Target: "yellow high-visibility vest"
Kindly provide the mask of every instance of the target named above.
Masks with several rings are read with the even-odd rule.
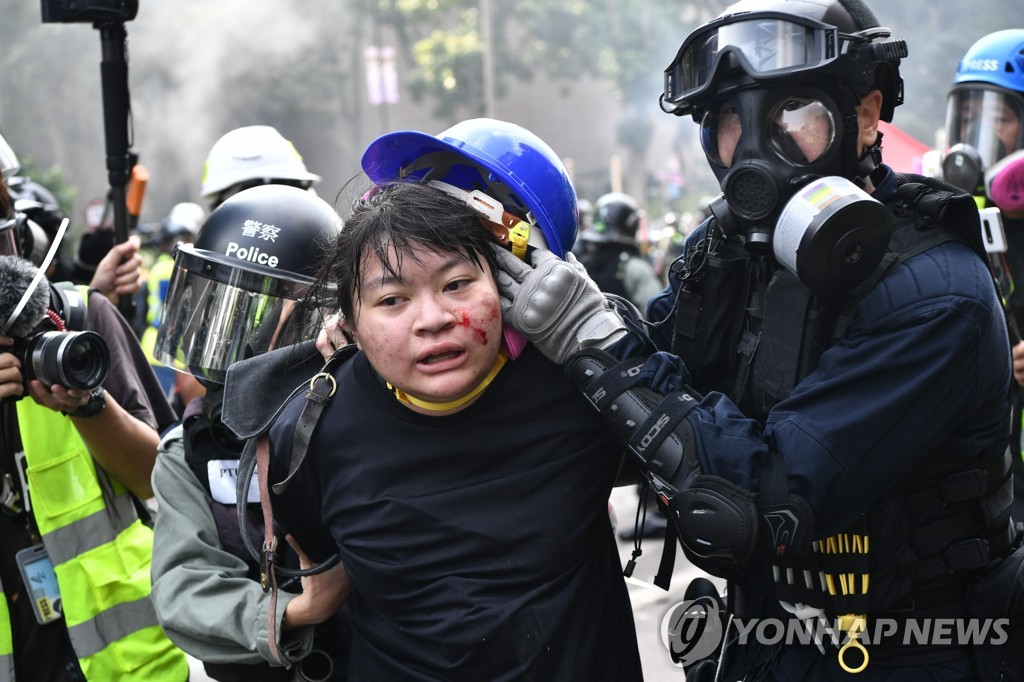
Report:
[[[12,631],[11,623],[7,600],[2,583],[0,583],[0,682],[14,682],[14,665]]]
[[[142,335],[141,344],[148,360],[151,365],[162,365],[154,357],[155,344],[170,279],[173,271],[174,259],[169,254],[161,253],[150,269],[147,279],[147,326]]]
[[[18,423],[26,459],[31,511],[57,578],[65,625],[83,673],[89,682],[139,681],[181,682],[189,676],[186,655],[171,643],[158,623],[150,597],[153,531],[140,521],[130,492],[98,467],[68,417],[26,399],[17,402]],[[13,680],[13,661],[6,599],[0,599],[0,681],[4,682],[5,659],[11,661],[10,675]]]

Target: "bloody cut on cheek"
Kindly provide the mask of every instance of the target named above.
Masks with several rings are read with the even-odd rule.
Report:
[[[469,313],[463,310],[457,312],[458,321],[457,322],[458,326],[466,327],[472,331],[474,339],[482,345],[487,345],[489,341],[486,329],[474,325]]]

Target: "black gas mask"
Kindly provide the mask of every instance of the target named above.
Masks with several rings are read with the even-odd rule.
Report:
[[[823,293],[847,289],[867,276],[882,258],[891,236],[891,221],[883,206],[846,178],[859,176],[856,153],[858,130],[855,109],[843,117],[835,101],[821,90],[804,87],[762,87],[735,91],[709,107],[701,122],[701,143],[724,192],[708,206],[725,236],[741,236],[747,248],[758,254],[774,254],[776,260],[799,277],[812,290]]]
[[[744,234],[750,248],[767,252],[770,235],[785,203],[798,189],[813,180],[828,175],[841,175],[838,109],[831,99],[819,92],[807,89],[770,87],[736,91],[709,107],[701,122],[701,142],[712,169],[719,181],[728,211],[723,212],[719,201],[715,213],[726,235]]]
[[[843,8],[828,2],[809,2],[786,11],[751,0],[731,5],[723,15],[689,34],[666,71],[661,108],[677,115],[690,115],[701,124],[701,142],[724,193],[709,206],[723,234],[740,237],[753,253],[772,254],[814,291],[845,289],[871,272],[887,249],[892,226],[884,207],[859,188],[878,160],[877,148],[857,155],[859,133],[856,107],[864,94],[877,87],[883,91],[881,120],[891,120],[893,107],[902,102],[902,83],[896,67],[907,52],[905,42],[891,38],[888,28],[858,26]],[[886,74],[879,86],[879,73]]]

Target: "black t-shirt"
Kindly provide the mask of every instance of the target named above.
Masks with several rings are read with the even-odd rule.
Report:
[[[22,595],[22,579],[16,563],[16,552],[33,545],[23,515],[15,520],[0,515],[0,576],[8,602],[12,621],[17,679],[44,682],[61,682],[79,679],[70,675],[68,665],[73,671],[76,658],[70,644],[63,619],[40,627],[35,619],[30,604]],[[174,422],[176,417],[161,389],[133,333],[116,308],[102,294],[92,293],[87,310],[87,327],[102,336],[109,347],[111,358],[110,369],[103,387],[126,411],[155,429],[162,430]],[[22,449],[14,404],[1,405],[2,427],[0,435],[0,470],[11,475],[16,484],[19,478],[14,467],[14,454]]]
[[[478,401],[458,414],[442,417],[423,416],[401,406],[373,373],[364,354],[358,354],[337,371],[338,391],[322,415],[304,466],[274,507],[278,519],[318,561],[338,549],[356,589],[349,602],[354,631],[350,679],[569,680],[640,680],[641,672],[631,609],[608,517],[607,500],[621,451],[612,433],[557,368],[530,346],[519,359],[506,365]],[[272,481],[283,480],[296,419],[304,401],[300,396],[288,406],[272,432]]]

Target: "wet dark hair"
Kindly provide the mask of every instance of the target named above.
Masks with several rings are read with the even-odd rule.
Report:
[[[495,241],[480,214],[462,201],[426,184],[411,182],[395,182],[373,189],[356,202],[328,254],[315,284],[316,300],[326,310],[340,310],[350,320],[354,314],[353,301],[359,297],[363,283],[363,269],[367,262],[379,261],[388,275],[399,277],[404,258],[418,258],[416,249],[464,255],[482,270],[486,266],[493,275],[497,272],[497,265],[490,247]]]

